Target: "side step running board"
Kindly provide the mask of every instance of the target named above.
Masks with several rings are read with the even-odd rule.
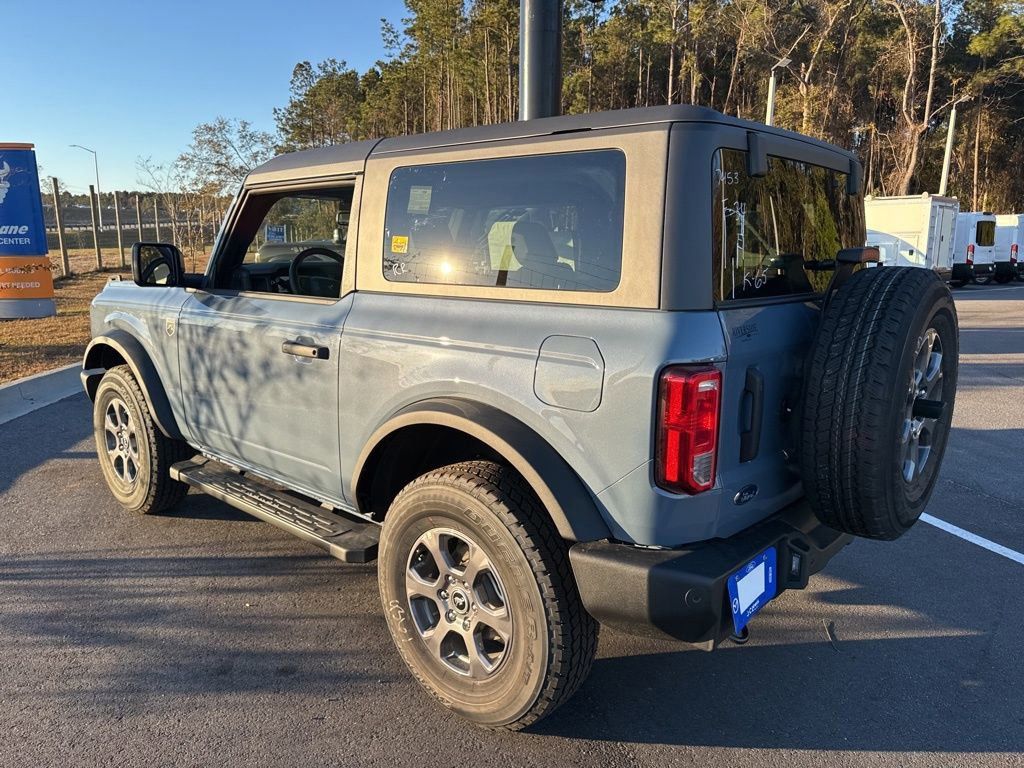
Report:
[[[322,548],[338,559],[350,563],[366,563],[376,560],[380,530],[376,525],[346,518],[248,477],[224,465],[204,458],[178,462],[169,469],[172,479],[185,483],[240,510],[283,529]]]

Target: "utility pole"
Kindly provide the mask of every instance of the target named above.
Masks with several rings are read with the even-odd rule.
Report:
[[[559,115],[561,108],[561,89],[562,85],[561,60],[563,0],[520,0],[520,121]]]
[[[113,194],[114,199],[115,217],[115,223],[117,231],[117,242],[119,251],[120,265],[122,268],[126,266],[122,229],[120,215],[120,204],[119,193],[115,190]]]
[[[138,234],[138,242],[143,242],[144,240],[140,197],[137,193],[135,196],[135,202]]]
[[[51,184],[54,204],[55,218],[59,247],[61,254],[62,276],[67,277],[70,273],[69,257],[65,240],[65,236],[58,178],[51,176]]]
[[[777,77],[778,70],[788,67],[793,62],[788,58],[782,58],[771,67],[769,80],[765,124],[771,127],[774,123],[774,116],[776,95]]]
[[[95,189],[93,185],[89,185],[89,190],[91,219],[95,250],[96,264],[98,270],[102,270],[102,259],[99,235],[99,231],[97,227],[97,211]]]
[[[95,182],[95,188],[98,202],[99,204],[100,188],[98,166],[98,157],[96,151],[78,144],[71,144],[70,146],[74,148],[79,148],[91,153],[94,158]],[[100,229],[103,229],[102,206],[98,204],[98,211],[99,225]]]
[[[965,97],[954,102],[951,109],[945,147],[944,156],[938,195],[945,196],[947,192],[948,179],[950,170],[953,141],[957,117],[957,106],[961,103],[968,101],[970,97]]]

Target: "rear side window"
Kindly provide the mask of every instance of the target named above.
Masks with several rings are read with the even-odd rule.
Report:
[[[769,157],[768,174],[762,177],[752,177],[747,172],[747,152],[723,148],[717,152],[714,164],[713,249],[713,292],[716,302],[816,294],[825,290],[832,272],[807,270],[804,262],[832,260],[841,248],[860,246],[865,242],[863,197],[848,195],[845,174],[821,167],[788,159]]]
[[[975,243],[979,246],[984,247],[993,246],[995,243],[995,237],[996,225],[994,221],[988,220],[979,220],[976,225]]]
[[[396,168],[390,179],[383,246],[383,273],[388,281],[557,290],[609,292],[617,287],[621,274],[625,179],[625,156],[618,149]]]

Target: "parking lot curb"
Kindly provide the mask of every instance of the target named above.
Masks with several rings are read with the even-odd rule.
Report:
[[[0,425],[44,407],[82,391],[79,374],[81,367],[78,362],[64,367],[26,377],[0,386]]]

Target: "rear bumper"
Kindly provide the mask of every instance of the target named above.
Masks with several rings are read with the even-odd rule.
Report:
[[[975,276],[984,275],[992,275],[995,271],[995,263],[975,263],[973,266],[973,272]]]
[[[577,543],[570,548],[570,559],[584,606],[600,622],[631,633],[664,635],[710,649],[733,632],[726,581],[730,575],[767,548],[776,547],[778,567],[778,592],[806,587],[809,577],[818,571],[853,538],[823,525],[815,517],[804,500],[727,539],[716,539],[673,550],[655,550],[604,541]]]

